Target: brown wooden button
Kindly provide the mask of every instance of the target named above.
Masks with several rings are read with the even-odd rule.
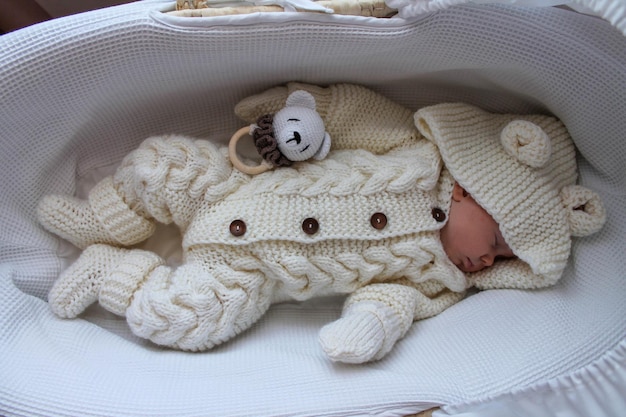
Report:
[[[319,228],[319,224],[317,220],[313,218],[306,218],[302,223],[302,230],[307,234],[312,235],[318,232]]]
[[[377,212],[372,215],[370,219],[370,223],[372,227],[378,230],[381,230],[385,228],[387,224],[387,218],[385,214],[380,212]]]
[[[246,232],[246,225],[244,221],[238,219],[231,222],[230,227],[229,229],[231,234],[236,237],[243,236]]]
[[[431,212],[433,218],[438,222],[442,222],[446,220],[446,215],[444,211],[442,209],[438,208],[433,208]]]

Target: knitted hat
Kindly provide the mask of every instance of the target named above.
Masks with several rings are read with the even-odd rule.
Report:
[[[421,109],[415,115],[416,126],[425,137],[437,145],[446,167],[454,178],[496,221],[505,240],[517,257],[497,262],[491,267],[469,275],[470,282],[478,288],[538,288],[554,284],[561,277],[569,256],[572,236],[583,236],[596,232],[604,225],[605,213],[599,197],[590,190],[575,184],[577,179],[576,153],[574,145],[564,125],[556,118],[540,115],[504,115],[492,114],[467,104],[455,103],[437,105]]]

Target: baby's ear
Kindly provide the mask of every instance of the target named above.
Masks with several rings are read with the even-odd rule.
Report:
[[[469,193],[457,182],[455,182],[454,185],[452,192],[452,199],[457,202],[459,202],[465,197],[469,196]]]
[[[289,95],[286,102],[286,106],[292,106],[303,107],[308,108],[314,110],[316,109],[316,105],[315,98],[311,94],[306,91],[302,90],[296,90]]]
[[[586,236],[594,233],[600,230],[604,224],[606,219],[606,213],[600,197],[596,193],[589,189],[579,185],[571,185],[563,188],[560,193],[561,199],[568,213],[568,222],[572,236]]]

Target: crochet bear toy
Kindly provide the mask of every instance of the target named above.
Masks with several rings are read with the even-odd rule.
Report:
[[[326,294],[348,294],[341,318],[321,328],[321,347],[332,360],[355,363],[383,358],[416,320],[435,315],[462,299],[467,288],[539,288],[554,284],[561,275],[570,254],[571,236],[592,234],[603,225],[605,214],[597,194],[576,184],[575,148],[562,122],[544,115],[497,115],[460,103],[435,105],[413,112],[362,86],[341,84],[324,87],[293,83],[242,100],[235,111],[247,124],[283,108],[291,91],[306,90],[314,97],[317,111],[334,143],[325,159],[304,161],[253,176],[232,167],[227,148],[207,141],[175,136],[149,138],[123,160],[115,174],[97,183],[85,201],[65,196],[48,196],[41,200],[37,213],[43,226],[84,250],[78,260],[62,273],[49,294],[50,307],[58,316],[72,318],[96,301],[111,312],[125,316],[132,332],[157,344],[190,351],[206,350],[226,341],[253,325],[272,304],[284,300],[303,300]],[[503,260],[481,271],[466,275],[448,259],[438,236],[448,219],[455,180],[498,222],[503,236],[516,257]],[[131,247],[152,235],[156,223],[175,223],[182,231],[184,260],[179,267],[168,266],[158,254]]]
[[[252,124],[249,128],[241,128],[231,139],[229,146],[229,157],[234,166],[241,171],[250,174],[258,174],[278,166],[290,166],[295,161],[304,161],[311,158],[318,160],[322,159],[330,152],[331,140],[329,133],[325,132],[323,120],[315,110],[316,106],[314,97],[303,89],[291,93],[287,99],[285,107],[274,114],[269,114],[259,117],[256,124]],[[254,144],[262,159],[262,164],[255,166],[250,166],[241,161],[237,152],[237,143],[246,133],[250,133],[254,140]]]

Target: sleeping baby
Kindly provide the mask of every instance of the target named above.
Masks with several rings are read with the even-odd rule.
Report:
[[[62,318],[75,318],[96,300],[107,310],[125,317],[133,333],[156,344],[189,351],[204,351],[224,342],[252,326],[276,302],[334,294],[347,294],[341,317],[320,329],[320,344],[331,360],[357,364],[382,358],[409,329],[413,321],[436,315],[462,299],[469,287],[532,289],[550,286],[560,278],[570,255],[571,236],[586,236],[602,228],[606,213],[597,194],[577,184],[577,170],[574,145],[563,123],[552,117],[540,115],[498,115],[466,104],[450,103],[425,107],[415,113],[362,86],[342,84],[325,87],[291,83],[242,100],[236,107],[236,114],[249,124],[284,107],[290,93],[303,90],[311,94],[332,144],[325,157],[298,162],[252,175],[234,167],[227,148],[205,140],[176,136],[150,137],[124,159],[113,175],[100,181],[83,201],[69,196],[45,196],[38,206],[39,221],[47,229],[84,250],[78,259],[60,275],[48,297],[52,310]],[[179,267],[170,266],[156,253],[132,247],[150,237],[157,223],[175,224],[182,230],[183,262]]]

